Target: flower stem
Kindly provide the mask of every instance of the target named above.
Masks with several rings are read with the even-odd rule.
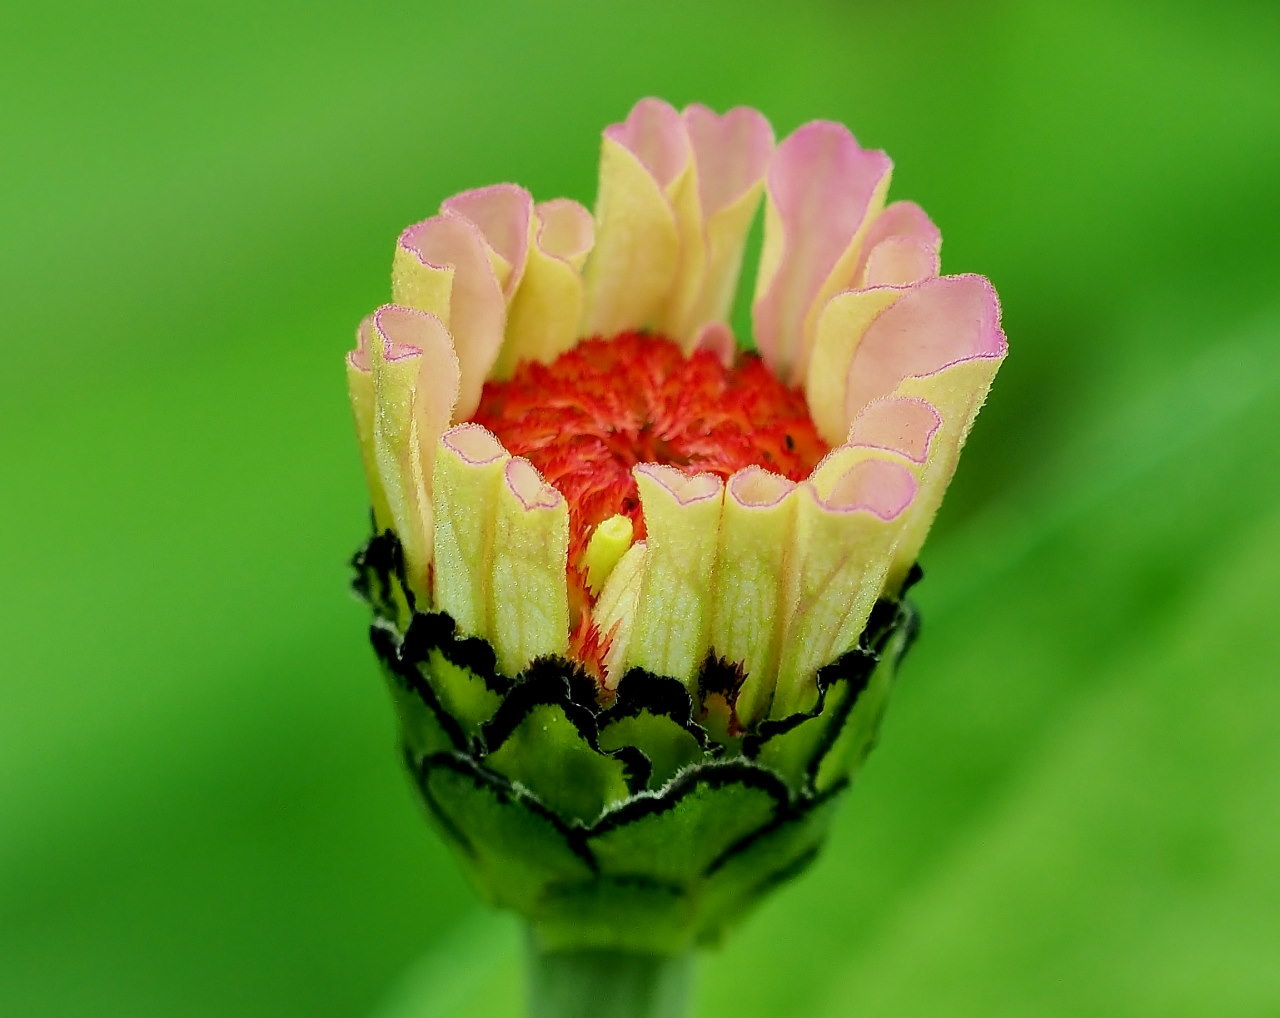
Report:
[[[691,984],[692,954],[671,955],[633,954],[610,950],[543,951],[531,935],[527,938],[529,1018],[684,1018]]]

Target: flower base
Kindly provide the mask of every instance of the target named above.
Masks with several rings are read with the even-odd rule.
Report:
[[[356,557],[357,589],[373,607],[372,642],[385,671],[399,720],[403,754],[429,813],[487,901],[525,916],[537,951],[556,955],[614,950],[637,956],[678,954],[717,940],[771,888],[807,867],[823,843],[834,804],[875,743],[894,673],[917,629],[917,616],[906,601],[880,601],[858,646],[818,672],[815,707],[741,731],[733,712],[735,670],[714,659],[706,661],[692,690],[675,679],[632,669],[611,696],[578,665],[560,658],[541,658],[515,679],[497,671],[494,650],[485,640],[458,635],[453,619],[444,613],[417,611],[404,583],[400,544],[389,531],[373,538]]]

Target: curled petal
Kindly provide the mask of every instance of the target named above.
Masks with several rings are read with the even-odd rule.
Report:
[[[540,225],[537,237],[538,247],[551,257],[561,259],[577,270],[581,269],[594,243],[594,222],[590,212],[580,204],[569,199],[555,199],[537,204],[535,211]]]
[[[502,346],[506,316],[505,301],[483,234],[471,221],[455,214],[438,215],[406,229],[398,240],[393,267],[392,289],[394,302],[436,315],[452,335],[461,372],[460,391],[454,420],[468,419],[477,407],[484,382]]]
[[[820,435],[828,442],[834,444],[844,440],[851,422],[847,407],[849,368],[859,343],[874,321],[902,297],[905,291],[895,287],[881,287],[869,290],[854,290],[841,293],[830,300],[819,318],[816,339],[807,373],[805,392],[811,416]]]
[[[348,353],[346,360],[346,372],[349,399],[351,406],[376,530],[380,532],[394,526],[385,489],[379,475],[374,440],[374,428],[376,416],[376,401],[373,377],[369,354],[366,325],[362,322],[357,331],[357,347]]]
[[[951,389],[946,401],[980,406],[987,391],[959,391],[947,382],[946,370],[962,363],[976,360],[985,361],[992,374],[1005,354],[1008,345],[999,324],[999,306],[994,290],[986,279],[972,274],[929,279],[909,288],[867,327],[847,369],[846,414],[851,419],[875,398],[897,392],[907,379],[933,379],[915,384],[916,393],[942,407],[934,396]]]
[[[463,192],[448,199],[441,206],[441,213],[463,218],[475,226],[483,238],[489,253],[492,269],[508,301],[520,284],[527,258],[533,214],[533,199],[525,189],[513,184],[499,184]]]
[[[708,323],[729,318],[740,271],[747,233],[759,202],[765,172],[773,146],[773,132],[767,120],[757,111],[742,106],[720,115],[702,105],[691,105],[682,112],[693,155],[694,186],[682,189],[674,203],[680,240],[680,262],[674,295],[662,323],[663,331],[689,350],[698,331]]]
[[[606,335],[656,325],[670,299],[681,249],[673,204],[690,175],[691,153],[687,132],[679,114],[671,106],[654,98],[638,102],[624,123],[612,125],[604,132],[596,213],[596,244],[586,269],[587,303],[585,319],[587,335]]]
[[[940,264],[941,233],[920,206],[912,202],[900,201],[888,205],[868,229],[852,281],[853,288],[866,288],[878,286],[904,286],[938,275]]]
[[[753,312],[757,344],[764,359],[778,376],[794,386],[804,381],[818,313],[829,298],[852,283],[862,239],[882,207],[893,165],[883,152],[863,150],[844,126],[829,122],[813,122],[800,128],[779,145],[769,166],[766,190],[765,234]]]
[[[890,578],[890,587],[896,589],[918,555],[954,471],[965,440],[1008,348],[1000,322],[1000,307],[994,290],[987,279],[973,274],[927,280],[905,291],[903,296],[873,322],[858,345],[847,372],[846,414],[855,419],[879,397],[888,394],[927,401],[941,418],[921,478],[921,491],[900,545]]]
[[[735,704],[740,722],[750,725],[768,712],[780,645],[787,550],[792,541],[796,503],[794,482],[758,467],[749,467],[735,473],[727,484],[720,530],[712,608],[711,641],[714,652],[725,661],[741,667],[745,678]]]
[[[427,567],[432,557],[432,511],[429,482],[436,441],[448,425],[458,393],[459,369],[449,334],[435,316],[407,308],[387,304],[360,323],[357,348],[348,358],[348,377],[368,475],[373,477],[375,517],[384,516],[379,525],[392,526],[402,540],[409,582],[416,592],[425,596]]]
[[[816,697],[815,671],[853,647],[882,589],[892,556],[917,487],[912,471],[904,464],[874,450],[838,449],[845,465],[840,471],[819,472],[799,489],[792,554],[788,561],[785,593],[790,611],[785,627],[771,716],[780,717],[812,707]]]
[[[498,504],[509,455],[493,434],[478,424],[461,424],[441,435],[434,464],[432,495],[435,540],[434,599],[438,609],[451,614],[463,635],[488,637],[493,631],[490,591]]]
[[[577,342],[585,301],[585,288],[579,269],[591,247],[593,230],[590,213],[576,202],[562,199],[536,205],[531,227],[533,234],[523,277],[509,308],[506,340],[494,374],[499,377],[507,375],[523,360],[549,362]]]
[[[536,657],[565,654],[568,650],[569,614],[566,572],[569,536],[569,512],[564,496],[546,482],[528,460],[518,457],[506,460],[499,490],[492,566],[491,611],[493,641],[500,669],[507,675],[518,675]]]
[[[606,687],[615,689],[625,672],[640,592],[645,572],[646,542],[641,541],[631,545],[613,568],[592,611],[592,620],[608,646],[604,659]]]
[[[847,444],[864,446],[897,452],[919,466],[926,462],[935,437],[942,425],[942,419],[937,410],[925,400],[919,398],[894,396],[881,398],[870,403],[863,409],[851,426]]]
[[[628,656],[628,664],[690,682],[709,649],[710,614],[707,596],[715,563],[723,485],[718,477],[708,474],[687,475],[669,466],[647,463],[634,467],[647,531],[645,571],[636,608],[636,615]]]

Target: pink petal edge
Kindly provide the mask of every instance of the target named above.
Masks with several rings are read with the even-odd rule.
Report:
[[[824,500],[810,481],[804,485],[821,510],[837,514],[868,512],[887,522],[896,519],[913,502],[917,489],[917,483],[910,470],[903,465],[882,460],[865,460],[850,467],[834,484],[830,495]]]
[[[606,127],[604,136],[629,150],[653,177],[660,189],[665,190],[677,178],[687,165],[691,156],[690,144],[681,115],[669,104],[656,98],[645,98],[635,104],[625,121]]]
[[[758,111],[748,107],[736,107],[721,115],[701,104],[692,104],[684,109],[682,116],[696,160],[700,207],[705,218],[741,199],[765,174],[774,145],[774,133],[767,119]]]
[[[491,432],[480,424],[469,422],[454,426],[443,433],[440,441],[454,452],[467,464],[473,466],[483,466],[494,462],[508,454],[499,439]]]
[[[645,475],[655,481],[672,496],[679,506],[687,506],[713,498],[718,498],[723,488],[723,481],[716,475],[705,473],[687,474],[676,468],[665,464],[651,463],[642,463],[633,467],[633,473]]]
[[[926,462],[931,441],[943,422],[937,410],[926,400],[914,397],[883,397],[867,404],[852,424],[846,444],[864,446],[898,452],[919,465]]]
[[[805,320],[816,297],[864,221],[877,186],[893,166],[885,152],[862,149],[845,126],[829,121],[814,121],[795,130],[773,153],[767,176],[767,192],[778,213],[784,236],[780,261],[766,291],[753,307],[757,345],[768,362],[783,365],[792,382],[802,366]]]
[[[441,206],[442,214],[461,217],[476,227],[490,247],[513,268],[503,290],[509,298],[518,286],[526,262],[531,218],[533,214],[533,199],[527,190],[515,184],[498,184],[462,192],[447,199]]]
[[[964,361],[980,358],[1002,359],[1007,350],[1007,340],[1000,326],[1000,308],[995,289],[985,277],[969,274],[929,278],[908,288],[902,297],[872,321],[856,350],[847,374],[846,411],[853,417],[876,398],[890,394],[907,377],[927,377]]]

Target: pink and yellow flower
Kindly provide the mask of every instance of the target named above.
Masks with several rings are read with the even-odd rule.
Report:
[[[917,204],[886,201],[893,164],[833,122],[807,123],[777,145],[768,122],[754,110],[676,109],[649,98],[604,132],[596,212],[567,199],[537,202],[517,184],[502,184],[459,194],[400,235],[393,262],[392,300],[362,322],[347,373],[377,528],[400,538],[408,588],[420,608],[449,614],[462,634],[490,642],[502,673],[515,677],[541,657],[569,658],[597,677],[603,697],[636,668],[692,684],[708,659],[726,662],[740,675],[732,723],[742,729],[813,706],[816,672],[856,645],[877,599],[897,594],[919,554],[965,441],[1006,350],[995,291],[980,275],[939,276],[940,232]],[[752,307],[756,354],[739,354],[729,321],[749,230],[763,194],[765,230]]]

